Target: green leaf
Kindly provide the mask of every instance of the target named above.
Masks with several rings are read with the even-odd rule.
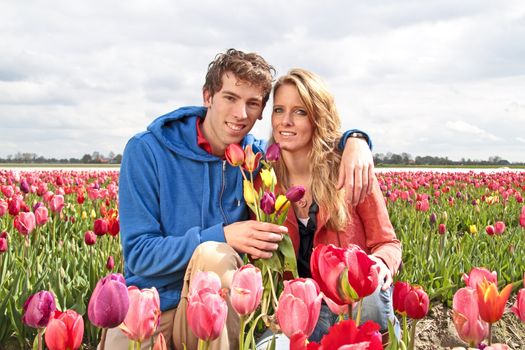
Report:
[[[284,258],[284,271],[289,271],[293,274],[294,278],[298,278],[297,266],[297,262],[293,245],[291,239],[288,235],[284,235],[283,240],[279,244],[279,251]]]

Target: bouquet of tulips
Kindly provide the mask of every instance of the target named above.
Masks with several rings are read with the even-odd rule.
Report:
[[[247,145],[244,150],[238,144],[231,144],[226,148],[225,157],[229,164],[240,169],[244,179],[243,188],[245,201],[258,221],[271,223],[279,225],[283,224],[286,219],[290,203],[301,200],[306,190],[303,186],[294,186],[287,190],[285,195],[276,193],[277,180],[272,164],[280,158],[280,149],[278,144],[269,145],[265,159],[261,159],[263,155],[259,152],[254,153],[251,145]],[[285,272],[291,274],[294,278],[298,277],[297,270],[297,264],[293,245],[289,236],[285,234],[277,249],[270,259],[257,259],[253,264],[261,270],[264,290],[261,303],[261,315],[268,328],[276,325],[273,314],[277,307],[279,295],[283,288],[283,276]],[[254,173],[261,167],[259,174],[261,185],[258,190],[254,185]]]

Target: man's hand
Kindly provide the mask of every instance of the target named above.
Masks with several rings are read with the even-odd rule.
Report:
[[[348,138],[342,156],[339,172],[338,189],[345,188],[345,200],[349,205],[354,206],[363,201],[367,195],[372,192],[374,177],[374,166],[372,153],[366,141],[358,138]]]
[[[226,243],[236,250],[237,252],[250,254],[252,258],[270,258],[273,251],[277,250],[278,244],[283,238],[283,234],[287,233],[287,227],[272,224],[250,220],[235,223],[224,227],[224,232]]]
[[[382,290],[387,290],[391,285],[393,281],[391,272],[382,259],[378,257],[371,254],[367,256],[372,260],[375,261],[377,266],[378,266],[378,279],[381,284],[381,282],[383,283]]]

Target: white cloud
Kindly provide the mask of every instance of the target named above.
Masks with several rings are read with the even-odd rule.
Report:
[[[445,124],[448,129],[461,133],[459,134],[474,135],[480,137],[484,139],[495,141],[499,140],[499,138],[484,130],[476,126],[467,123],[463,121],[449,121]]]

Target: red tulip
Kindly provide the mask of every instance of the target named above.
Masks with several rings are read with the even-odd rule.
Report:
[[[322,298],[318,285],[314,280],[307,278],[298,278],[290,281],[284,281],[284,288],[282,293],[279,298],[278,307],[276,313],[277,320],[282,331],[286,335],[290,338],[297,332],[310,336],[314,330],[318,320],[321,306]]]
[[[309,343],[307,349],[332,350],[339,349],[374,350],[383,349],[381,335],[379,331],[380,326],[376,323],[372,321],[368,321],[357,327],[352,319],[348,319],[337,323],[329,329],[329,333],[324,336],[319,344],[315,343]]]
[[[280,157],[280,147],[278,143],[273,143],[275,144],[271,144],[267,149],[266,154],[266,161],[271,162],[276,162]]]
[[[108,232],[111,236],[115,237],[120,232],[119,219],[117,218],[112,218],[108,220]]]
[[[107,260],[106,265],[106,267],[109,271],[113,270],[115,264],[113,256],[110,255]]]
[[[429,298],[427,294],[422,287],[418,286],[412,286],[411,290],[407,294],[405,301],[405,309],[407,316],[411,318],[416,320],[424,318],[428,312],[429,304]]]
[[[248,264],[241,267],[234,273],[231,286],[230,288],[231,292],[230,300],[233,308],[239,315],[243,316],[251,314],[257,308],[260,303],[263,291],[262,278],[261,271],[256,267],[250,264]]]
[[[64,199],[63,195],[53,195],[50,200],[49,203],[50,210],[55,213],[60,213],[64,206]]]
[[[477,291],[471,288],[466,287],[456,291],[453,298],[453,322],[460,338],[472,346],[477,346],[481,341],[487,337],[489,329],[489,325],[484,321],[480,317],[477,299]]]
[[[102,218],[99,218],[94,221],[94,226],[93,230],[96,235],[98,236],[102,236],[108,232],[108,223],[106,219]]]
[[[489,225],[487,226],[486,226],[485,230],[487,234],[491,236],[495,234],[495,230],[494,226],[490,225]]]
[[[477,285],[477,289],[478,305],[481,318],[488,323],[494,323],[501,319],[507,301],[512,290],[512,284],[507,285],[499,294],[498,288],[496,283],[484,280]]]
[[[245,154],[245,158],[243,166],[247,171],[252,172],[256,169],[258,168],[260,159],[261,159],[262,155],[260,152],[254,153],[251,145],[247,145],[245,148],[244,152]]]
[[[79,349],[82,344],[82,340],[84,331],[84,322],[82,316],[73,310],[67,310],[64,312],[57,311],[54,312],[47,326],[45,334],[45,343],[50,350],[74,350]]]
[[[127,314],[129,307],[129,296],[124,277],[120,274],[109,274],[98,281],[96,286],[91,296],[88,307],[88,317],[92,324],[98,327],[105,328],[112,328],[121,324],[124,320]]]
[[[340,282],[339,280],[341,272],[346,268],[344,258],[345,250],[334,245],[333,244],[327,245],[320,244],[314,248],[310,261],[312,277],[318,284],[322,292],[335,303],[341,305],[346,304],[345,300],[339,296],[339,291],[338,286]]]
[[[237,144],[231,144],[226,147],[225,152],[225,157],[229,164],[235,167],[237,166],[241,166],[244,162],[245,156],[243,149]]]
[[[358,246],[351,246],[346,248],[345,253],[345,263],[346,267],[342,274],[340,286],[341,287],[340,294],[346,302],[348,304],[355,302],[373,293],[376,289],[378,285],[378,272],[376,263]]]
[[[501,235],[505,230],[505,223],[501,221],[497,221],[494,225],[495,231],[496,234]]]
[[[145,289],[140,290],[135,286],[128,286],[129,304],[129,309],[124,320],[119,326],[123,333],[131,340],[140,342],[151,337],[154,333],[158,325],[161,312],[160,311],[160,301],[158,293],[155,288]]]
[[[55,299],[53,294],[48,291],[41,291],[30,296],[25,302],[23,307],[24,313],[22,319],[23,323],[31,327],[36,328],[42,328],[46,327],[53,313],[56,309]]]
[[[228,311],[228,306],[222,295],[210,288],[202,288],[204,289],[194,290],[188,297],[187,316],[188,324],[193,333],[201,340],[208,341],[218,338],[221,334],[225,323]]]
[[[26,235],[32,232],[36,226],[36,221],[34,213],[30,212],[20,212],[14,219],[14,226],[20,234],[25,235]]]
[[[392,297],[394,310],[403,315],[406,315],[405,307],[405,303],[406,297],[411,288],[410,283],[406,282],[399,281],[394,284],[393,296]]]
[[[15,216],[20,212],[21,206],[21,200],[17,198],[12,198],[8,203],[8,210],[10,215]]]
[[[14,190],[12,186],[8,185],[2,185],[1,188],[2,193],[3,193],[6,198],[11,198],[14,194]]]
[[[511,307],[511,311],[523,322],[525,322],[525,288],[521,288],[518,292],[517,300],[516,300],[515,304]]]
[[[44,225],[47,223],[48,219],[48,211],[46,207],[42,205],[35,209],[34,214],[35,214],[36,224],[40,226]]]
[[[491,272],[485,268],[481,267],[474,267],[469,274],[463,274],[463,279],[467,287],[474,288],[472,289],[477,289],[477,285],[483,281],[484,279],[490,282],[497,283],[497,273],[494,271]]]
[[[86,244],[90,246],[95,244],[96,242],[97,237],[95,233],[92,231],[86,231],[85,233],[84,240]]]
[[[3,253],[7,251],[8,250],[8,246],[7,239],[4,237],[0,237],[0,253]]]

